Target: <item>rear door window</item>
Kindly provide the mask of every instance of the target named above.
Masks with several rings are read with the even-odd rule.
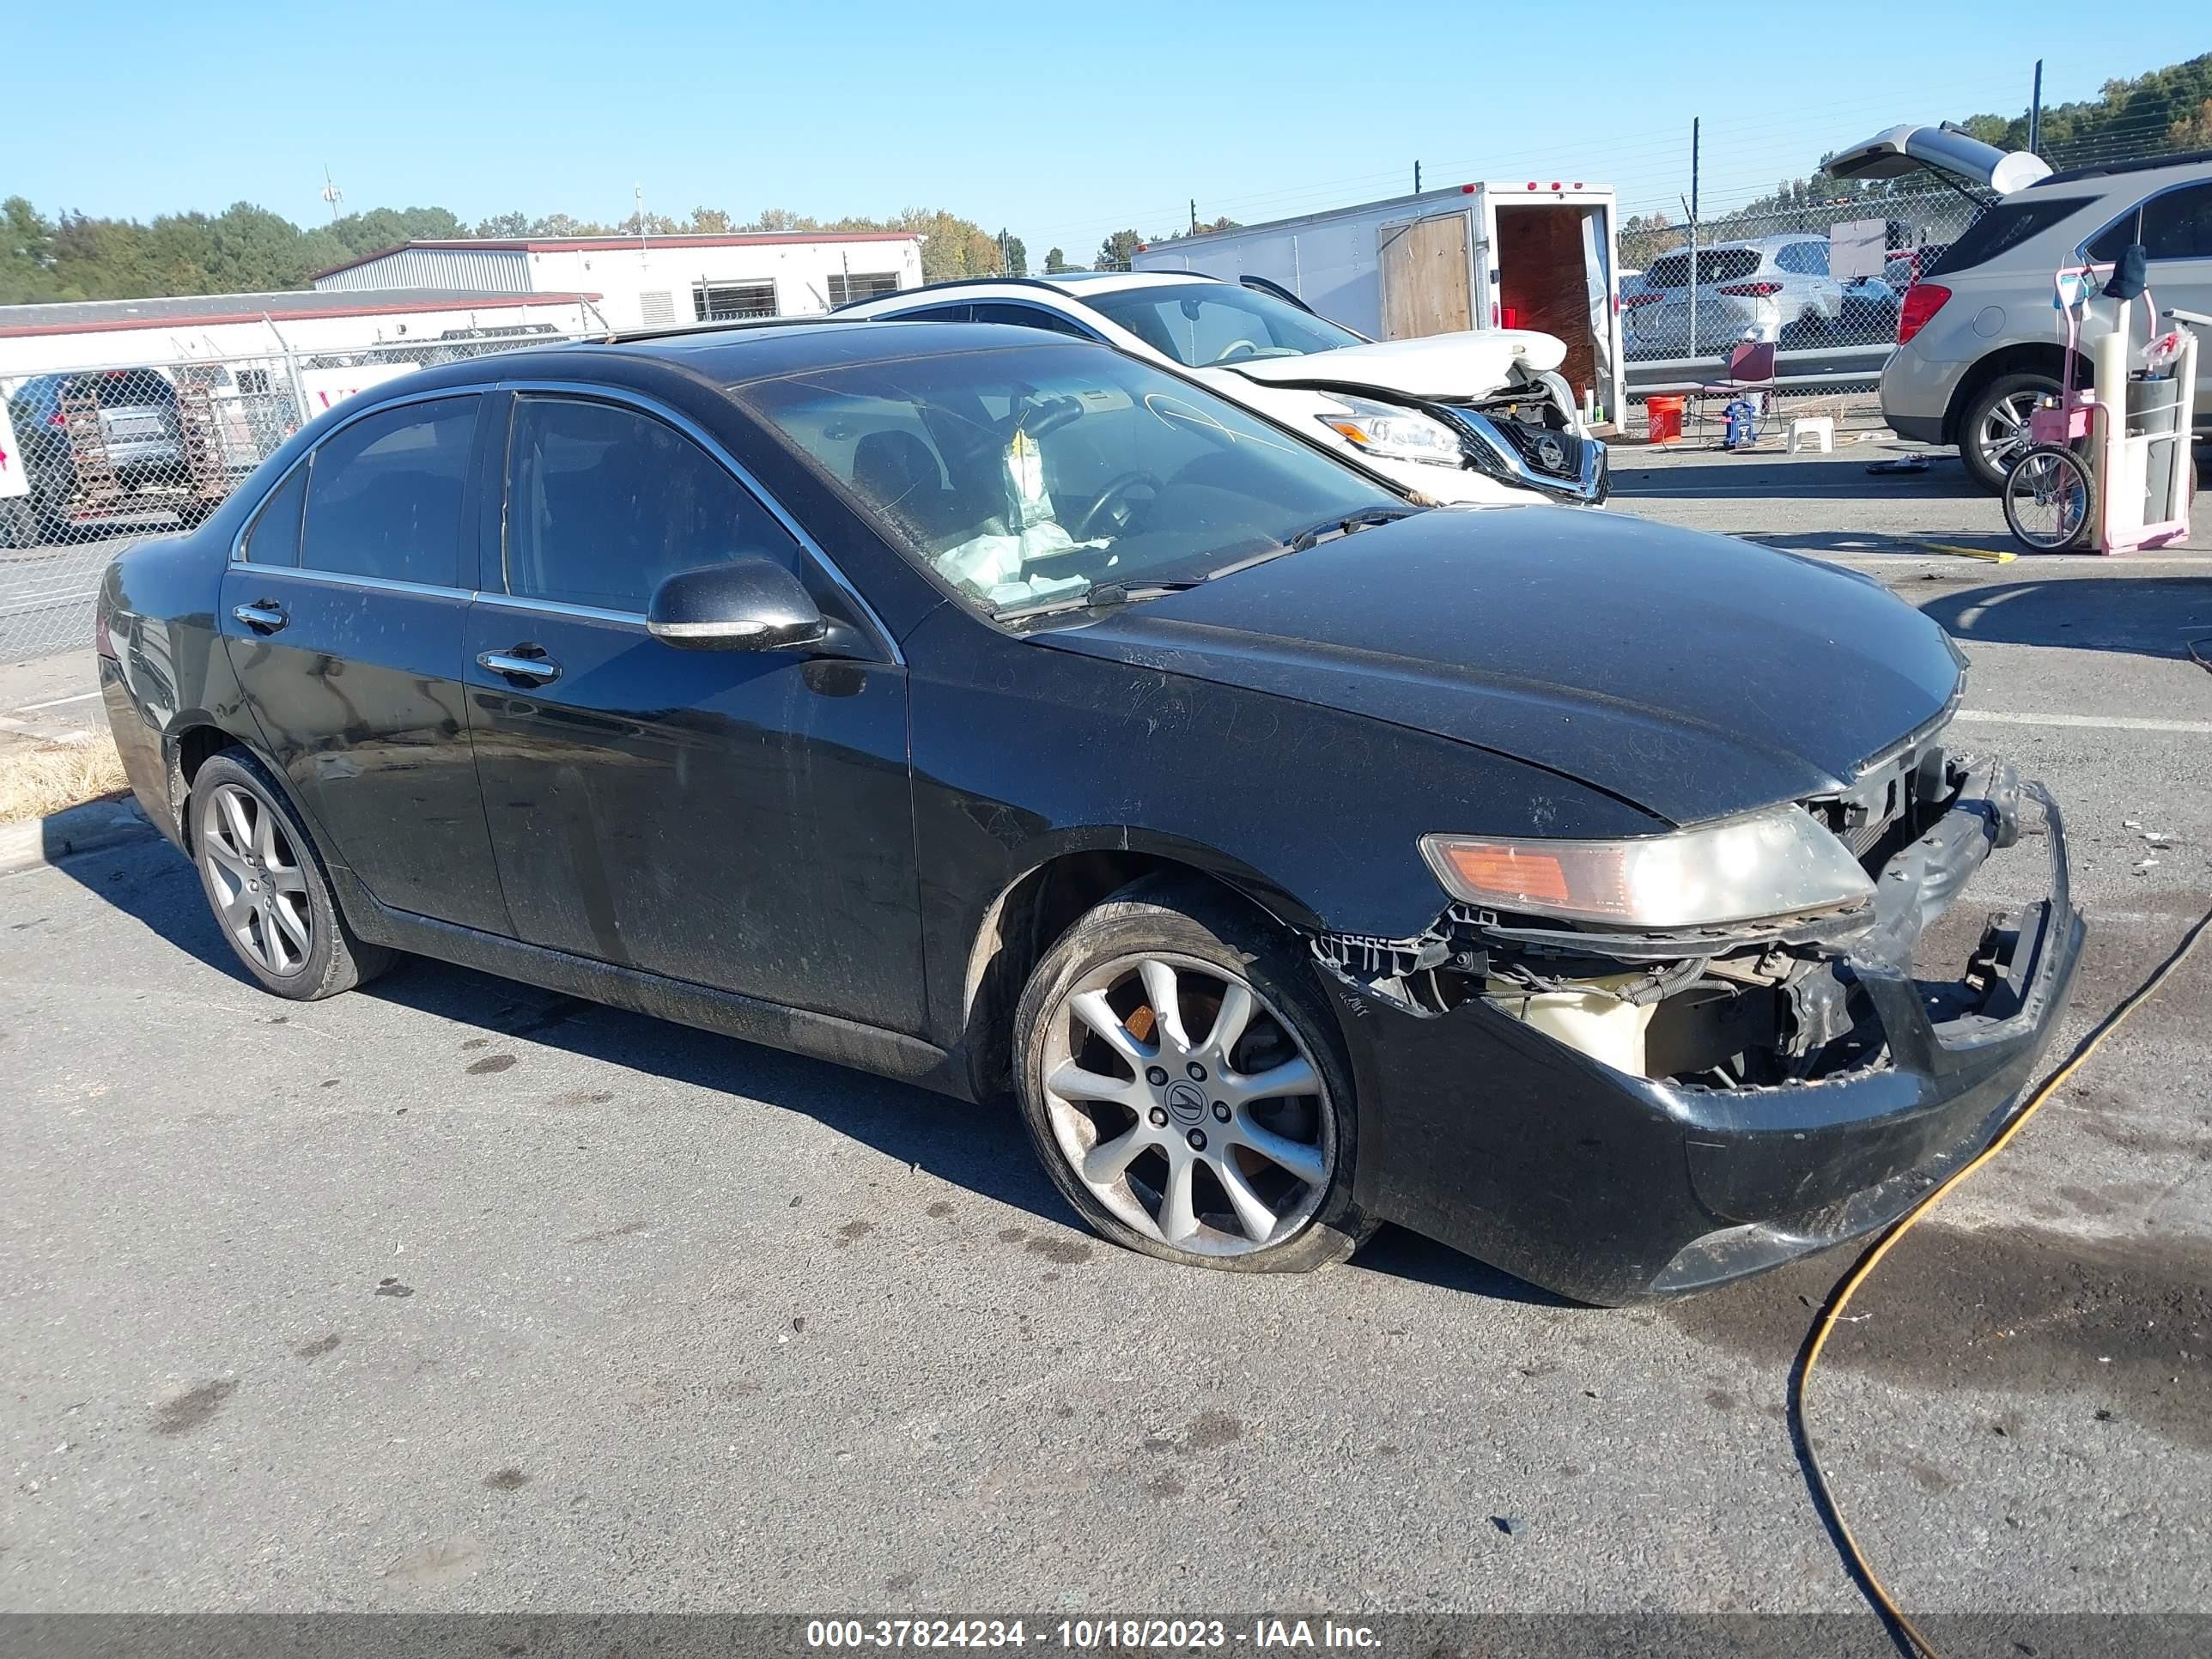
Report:
[[[120,408],[163,404],[174,402],[174,392],[169,382],[149,368],[105,372],[94,380],[93,385],[98,404],[104,408]]]
[[[2088,247],[2092,259],[2100,264],[2116,261],[2127,246],[2140,240],[2152,261],[2212,258],[2212,181],[2172,189],[2148,198],[2103,232]]]
[[[1998,201],[1987,207],[1936,261],[1922,267],[1922,279],[1984,265],[2055,226],[2090,204],[2094,198],[2085,196],[2041,198],[2029,191],[2018,198]]]
[[[1807,241],[1787,245],[1778,252],[1775,263],[1780,270],[1795,274],[1825,276],[1831,273],[1829,246],[1826,241]]]
[[[890,319],[942,322],[966,322],[970,320],[972,307],[967,302],[959,302],[933,306],[920,309],[893,313]]]
[[[480,397],[466,395],[386,409],[351,423],[323,442],[314,453],[307,492],[302,567],[319,571],[447,587],[458,586],[464,499]]]
[[[564,397],[525,395],[517,397],[509,446],[505,566],[507,591],[515,596],[629,613],[642,613],[659,582],[675,573],[744,556],[763,556],[805,576],[798,544],[759,501],[699,445],[661,420],[620,405]]]
[[[270,494],[255,518],[242,544],[246,562],[262,566],[294,567],[300,562],[302,511],[309,471],[307,465],[295,466]]]
[[[1095,339],[1095,336],[1073,319],[1043,307],[1007,302],[977,303],[974,307],[974,322],[1042,329],[1084,339]]]

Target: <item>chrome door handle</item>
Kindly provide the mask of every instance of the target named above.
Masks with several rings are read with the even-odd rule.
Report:
[[[526,680],[536,684],[548,684],[558,678],[562,672],[559,665],[543,656],[526,656],[509,652],[487,651],[476,658],[479,665],[487,671],[513,678]]]
[[[242,604],[234,607],[232,614],[239,623],[263,633],[273,633],[283,629],[289,619],[283,607],[273,601],[260,600]]]

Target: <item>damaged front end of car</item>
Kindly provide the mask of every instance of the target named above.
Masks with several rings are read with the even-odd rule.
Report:
[[[1601,505],[1608,498],[1611,483],[1608,452],[1603,441],[1579,428],[1571,404],[1546,383],[1559,377],[1549,375],[1509,385],[1486,397],[1437,403],[1435,412],[1458,431],[1468,464],[1504,482],[1533,489],[1556,500],[1574,504]]]
[[[2004,763],[1956,757],[1927,735],[1868,763],[1844,791],[1640,842],[1512,842],[1431,836],[1423,850],[1452,900],[1423,935],[1395,940],[1332,933],[1314,940],[1316,958],[1340,988],[1376,1121],[1363,1121],[1363,1184],[1377,1211],[1579,1300],[1613,1303],[1699,1289],[1839,1242],[1890,1220],[2000,1130],[2063,1006],[2085,928],[2069,896],[2063,833],[2055,804]],[[1972,917],[1953,906],[1978,870],[2027,841],[2050,855],[2035,902]]]

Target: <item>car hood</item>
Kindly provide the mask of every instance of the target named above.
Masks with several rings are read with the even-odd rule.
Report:
[[[1221,580],[1032,635],[1035,643],[1338,708],[1498,752],[1593,786],[1679,825],[1829,792],[1850,781],[1863,763],[1937,718],[1957,694],[1962,662],[1941,628],[1867,578],[1743,541],[1561,507],[1438,508],[1323,544]]]
[[[1565,357],[1565,344],[1554,336],[1525,330],[1485,330],[1367,343],[1300,356],[1251,359],[1219,365],[1247,378],[1271,384],[1381,389],[1432,401],[1484,396],[1511,383],[1516,369],[1527,376],[1557,368]]]

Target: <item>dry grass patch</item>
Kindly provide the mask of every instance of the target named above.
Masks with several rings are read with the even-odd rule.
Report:
[[[46,817],[67,807],[113,795],[127,787],[127,779],[111,736],[100,732],[83,743],[10,745],[0,750],[0,824]]]

